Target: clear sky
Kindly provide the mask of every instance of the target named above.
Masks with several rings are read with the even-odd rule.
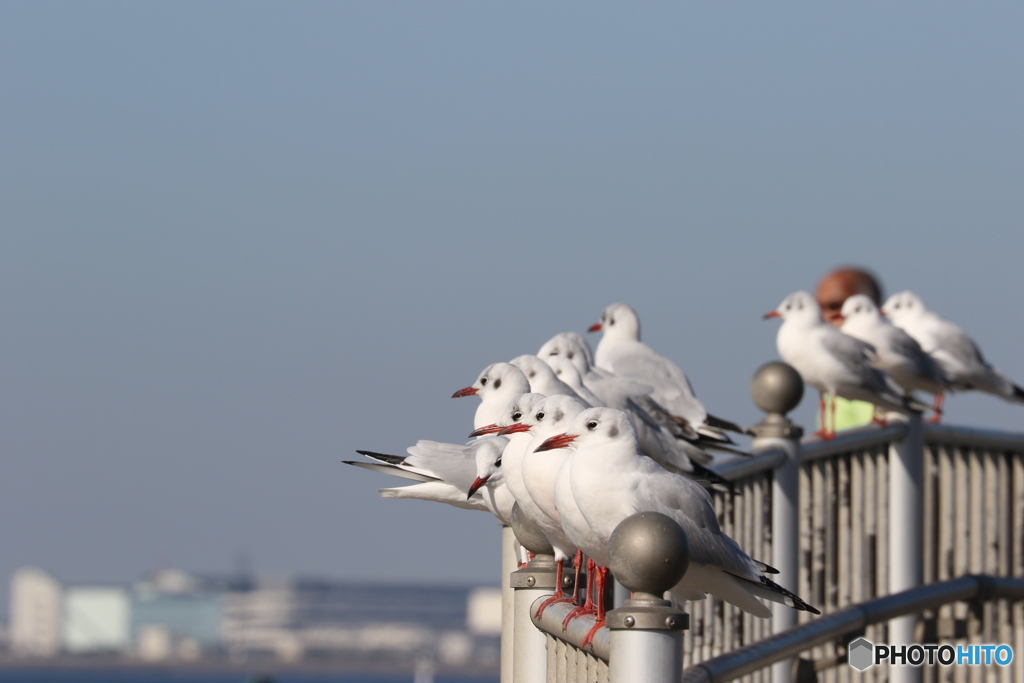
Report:
[[[4,2],[0,7],[0,577],[31,563],[67,581],[131,579],[166,563],[198,572],[227,571],[244,551],[261,574],[497,582],[498,528],[488,516],[423,503],[379,500],[374,490],[392,480],[339,464],[358,448],[398,452],[421,438],[461,442],[470,429],[476,399],[449,399],[487,364],[535,350],[555,332],[587,329],[608,302],[627,301],[641,313],[645,340],[681,364],[710,410],[750,424],[760,418],[747,393],[751,372],[775,356],[776,325],[760,316],[840,262],[876,269],[888,292],[914,288],[931,307],[969,329],[992,361],[1024,382],[1024,225],[1024,8],[1018,3],[675,3],[636,5],[597,3],[102,3]],[[1024,430],[1024,409],[983,395],[949,399],[948,422]],[[795,417],[809,424],[814,402],[807,398]]]

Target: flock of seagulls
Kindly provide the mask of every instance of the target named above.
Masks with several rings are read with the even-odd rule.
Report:
[[[597,615],[595,630],[603,623],[609,542],[616,525],[637,512],[658,512],[673,518],[690,537],[690,569],[670,592],[677,601],[704,599],[709,593],[759,618],[772,616],[762,599],[818,614],[817,610],[769,578],[777,571],[747,555],[720,527],[707,489],[730,486],[710,469],[711,450],[743,454],[733,437],[750,433],[734,422],[709,414],[680,367],[640,340],[640,319],[627,304],[611,304],[589,331],[603,333],[594,353],[583,336],[572,331],[555,335],[536,352],[487,366],[472,384],[453,393],[453,398],[473,396],[479,399],[468,444],[420,441],[403,456],[357,451],[369,460],[346,463],[396,476],[412,483],[380,490],[382,497],[427,500],[490,513],[509,526],[514,506],[540,529],[553,547],[557,565],[556,593],[544,606],[561,600],[575,604],[564,625],[585,612]],[[817,390],[903,413],[933,409],[940,414],[944,392],[976,389],[1024,403],[1024,390],[987,363],[974,343],[961,328],[929,311],[911,291],[895,294],[880,310],[866,295],[851,296],[843,305],[841,330],[825,322],[814,296],[797,291],[764,317],[783,319],[777,335],[778,354]],[[561,590],[565,562],[572,560],[578,577],[572,597]],[[581,606],[579,574],[586,556],[588,581]],[[931,406],[914,398],[915,390],[935,395]]]
[[[984,359],[978,347],[962,328],[927,309],[916,294],[907,290],[891,296],[880,310],[868,296],[854,295],[845,301],[841,311],[842,325],[839,330],[823,320],[818,302],[808,292],[799,291],[790,295],[764,317],[784,320],[778,331],[777,346],[780,357],[797,370],[805,382],[821,392],[853,400],[867,401],[882,409],[904,413],[927,411],[930,407],[914,397],[914,390],[933,394],[934,422],[940,420],[945,393],[951,391],[979,390],[1016,402],[1024,403],[1024,388],[1015,384]],[[825,415],[825,401],[822,395],[819,434],[827,439],[835,435]]]
[[[478,400],[469,444],[420,441],[404,457],[359,450],[370,460],[348,463],[411,480],[412,484],[380,490],[385,498],[411,498],[447,503],[457,507],[489,511],[504,524],[510,524],[514,505],[542,531],[556,553],[556,593],[545,606],[561,600],[575,604],[564,625],[582,614],[596,614],[598,628],[604,620],[609,538],[619,522],[638,512],[660,512],[677,521],[690,539],[690,568],[671,594],[676,601],[704,599],[710,593],[756,616],[769,618],[771,611],[759,598],[815,613],[819,612],[769,578],[774,569],[748,556],[719,526],[708,488],[726,488],[730,485],[706,466],[714,459],[709,450],[742,453],[734,437],[750,433],[736,423],[710,414],[696,396],[690,381],[676,364],[640,340],[640,322],[634,310],[625,304],[612,304],[588,331],[603,333],[594,353],[579,333],[558,333],[536,353],[487,366],[472,384],[456,391],[452,398],[475,396]],[[571,597],[561,591],[565,562],[572,560],[578,577],[586,556],[589,582],[580,605],[579,580]]]

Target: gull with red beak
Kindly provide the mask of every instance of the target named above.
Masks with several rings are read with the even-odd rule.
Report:
[[[873,366],[890,374],[897,383],[907,391],[924,391],[934,395],[934,422],[938,422],[941,413],[944,391],[950,387],[950,381],[936,361],[922,349],[919,343],[903,330],[897,327],[884,317],[870,297],[858,293],[846,299],[840,311],[841,331],[874,347],[875,353],[868,358]]]
[[[603,333],[595,353],[596,367],[618,376],[631,379],[651,387],[650,397],[666,412],[700,435],[697,443],[701,445],[733,444],[726,431],[746,434],[750,432],[733,422],[709,415],[703,404],[697,399],[690,382],[678,365],[641,341],[640,322],[635,310],[623,302],[606,306],[599,322],[591,326],[588,331]]]
[[[758,617],[770,617],[772,612],[756,598],[763,598],[817,614],[817,610],[763,575],[765,568],[743,552],[735,542],[721,531],[710,496],[703,488],[686,478],[667,471],[639,453],[635,433],[627,416],[620,411],[607,408],[592,408],[579,413],[570,431],[550,437],[535,450],[540,451],[569,447],[575,450],[566,462],[572,499],[579,508],[589,528],[585,534],[578,534],[563,517],[563,527],[571,539],[578,542],[581,550],[605,568],[608,563],[608,545],[613,531],[621,521],[638,512],[657,512],[673,518],[688,535],[690,547],[690,567],[672,592],[676,599],[696,599],[710,593]],[[560,511],[563,507],[562,492],[556,486],[556,505]],[[599,591],[604,582],[599,572]]]
[[[530,391],[529,381],[520,369],[508,363],[495,363],[484,369],[473,384],[455,392],[452,398],[476,395],[482,400],[474,416],[474,429],[497,426],[498,421],[504,414],[510,402],[517,397]],[[492,433],[498,429],[490,431],[481,433]]]
[[[554,502],[555,481],[560,467],[567,454],[557,453],[533,453],[533,447],[541,443],[549,436],[565,429],[574,417],[587,407],[577,398],[565,395],[554,395],[541,400],[517,421],[498,432],[514,440],[519,434],[528,438],[519,463],[519,474],[526,493],[518,495],[514,487],[512,492],[520,506],[520,510],[542,531],[554,550],[556,565],[556,590],[551,599],[542,605],[541,611],[550,604],[562,600],[575,602],[575,596],[571,599],[565,598],[562,589],[562,577],[565,560],[577,554],[578,549],[568,538],[563,530]],[[578,556],[576,562],[576,585],[578,590],[580,571],[582,564]]]
[[[823,394],[828,393],[852,400],[868,401],[881,408],[907,414],[926,411],[930,407],[907,395],[890,376],[872,366],[871,359],[877,352],[873,346],[840,331],[823,320],[819,304],[808,292],[799,291],[790,295],[774,310],[766,314],[765,318],[780,318],[784,321],[777,333],[777,348],[781,359],[796,369],[805,382]],[[818,434],[824,438],[834,437],[834,428],[828,429],[824,413],[824,396],[819,404],[821,414],[821,429]]]

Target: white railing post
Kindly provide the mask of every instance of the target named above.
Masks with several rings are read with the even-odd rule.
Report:
[[[661,596],[683,577],[689,561],[689,543],[686,535],[673,519],[658,513],[638,513],[629,517],[617,526],[609,542],[610,569],[622,584],[634,594],[620,607],[607,614],[607,625],[610,631],[609,683],[678,683],[682,680],[683,632],[689,625],[689,615],[676,609]]]
[[[890,444],[889,461],[889,589],[890,594],[921,586],[923,582],[923,445],[921,416],[916,413],[907,418],[908,428],[903,440]],[[888,636],[890,646],[915,643],[918,614],[913,614],[890,620]],[[890,672],[890,682],[895,683],[915,683],[921,681],[921,667],[893,666]]]
[[[514,618],[512,678],[513,683],[544,683],[547,675],[546,635],[535,626],[532,620],[531,608],[538,598],[551,595],[554,591],[556,574],[552,548],[543,533],[521,513],[517,504],[513,507],[512,528],[516,537],[527,550],[536,555],[526,566],[511,573],[508,581],[514,592]]]
[[[513,683],[514,614],[514,591],[511,586],[510,579],[511,574],[519,568],[519,554],[517,541],[511,527],[501,526],[501,608],[502,612],[501,625],[500,660],[500,683]]]
[[[799,404],[803,394],[803,382],[796,370],[783,362],[769,362],[757,370],[751,383],[751,394],[755,402],[767,415],[763,421],[751,429],[755,435],[752,445],[754,451],[772,447],[781,449],[787,457],[773,472],[772,496],[772,551],[771,564],[780,571],[775,581],[796,594],[798,589],[799,563],[799,443],[803,430],[788,419],[785,415]],[[793,629],[797,623],[797,611],[788,609],[774,611],[772,622],[773,635]],[[789,683],[794,677],[794,661],[790,658],[775,663],[772,667],[772,683]]]

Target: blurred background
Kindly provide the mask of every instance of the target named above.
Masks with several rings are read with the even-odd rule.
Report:
[[[859,264],[878,273],[887,294],[911,288],[934,310],[968,329],[990,360],[1018,382],[1024,381],[1024,229],[1024,48],[1020,4],[865,3],[822,6],[808,3],[657,5],[537,3],[67,3],[5,2],[0,9],[0,413],[0,582],[22,567],[38,567],[65,584],[127,583],[175,569],[197,575],[474,587],[498,584],[498,526],[489,516],[424,503],[380,500],[374,489],[394,481],[340,464],[359,448],[400,454],[419,438],[461,442],[470,429],[477,399],[449,399],[486,365],[535,350],[557,331],[584,331],[612,301],[629,302],[642,317],[644,340],[682,365],[709,410],[749,425],[760,418],[747,393],[752,371],[774,357],[777,324],[760,316],[837,264]],[[1024,408],[982,394],[947,400],[947,422],[1020,431]],[[810,427],[816,402],[809,394],[794,417]]]

